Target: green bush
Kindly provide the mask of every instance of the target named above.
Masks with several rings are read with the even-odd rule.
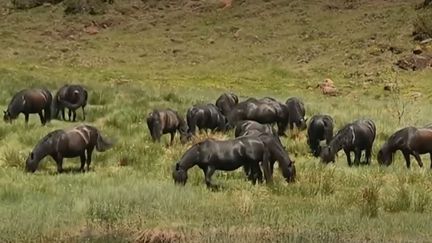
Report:
[[[77,14],[81,13],[86,14],[96,15],[105,13],[107,4],[112,4],[114,0],[67,0],[64,2],[65,6],[65,11],[64,9],[65,14]]]
[[[414,22],[414,35],[415,33],[417,39],[423,39],[432,38],[432,8],[427,8],[429,9],[421,10]]]
[[[28,9],[40,6],[45,3],[47,3],[56,4],[62,2],[62,0],[11,0],[12,3],[15,8],[20,9]]]

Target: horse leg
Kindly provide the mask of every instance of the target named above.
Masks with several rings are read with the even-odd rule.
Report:
[[[368,147],[366,150],[365,154],[366,156],[366,161],[367,165],[370,165],[371,163],[371,157],[372,147]]]
[[[80,170],[81,172],[85,172],[84,168],[86,160],[85,152],[83,152],[80,156],[81,163]]]
[[[61,115],[63,120],[66,121],[65,109],[63,106],[61,109]]]
[[[63,157],[61,155],[57,155],[55,160],[57,165],[57,171],[58,173],[62,173],[63,171],[62,165],[63,163]]]
[[[40,116],[40,120],[43,126],[44,125],[45,125],[46,122],[43,115],[42,110],[38,112],[39,118]]]
[[[83,120],[84,122],[86,118],[85,107],[86,106],[82,106],[82,107]]]
[[[91,148],[87,150],[87,172],[91,171],[90,170],[90,165],[92,161],[92,156],[93,148]]]
[[[345,155],[346,153],[347,161],[349,166],[352,166],[352,163],[350,155],[350,151],[345,149],[344,148]]]
[[[423,167],[423,163],[420,156],[418,152],[413,152],[413,155],[418,163],[419,167],[423,168],[421,167]]]
[[[207,187],[213,189],[217,189],[217,185],[216,185],[211,182],[211,178],[213,175],[215,171],[215,168],[212,166],[207,166],[204,170],[203,168],[205,176],[205,180]]]
[[[354,163],[356,166],[359,166],[361,158],[361,149],[357,148],[355,148],[354,152],[355,156]]]
[[[410,168],[410,164],[411,164],[410,160],[410,156],[409,152],[405,151],[402,152],[405,159],[407,168]]]
[[[76,111],[74,110],[72,111],[73,117],[72,121],[73,120],[74,123],[76,120]]]
[[[71,120],[72,116],[72,111],[73,110],[69,109],[68,114],[68,120],[71,121],[72,119]]]
[[[171,132],[170,135],[171,135],[170,142],[170,146],[174,145],[173,144],[174,139],[175,135],[175,132]]]
[[[431,164],[430,167],[432,170],[432,153],[430,153]]]
[[[29,114],[27,113],[23,114],[25,115],[25,123],[27,126],[29,119]]]

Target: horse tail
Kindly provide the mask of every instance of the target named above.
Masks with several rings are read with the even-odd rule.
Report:
[[[187,117],[188,133],[194,136],[197,123],[197,115],[196,117],[197,109],[193,107],[189,109],[187,113]]]
[[[98,136],[97,139],[96,146],[96,150],[100,152],[103,152],[113,147],[114,143],[110,141],[109,141],[105,138],[104,138],[100,132],[101,131],[97,131]]]
[[[50,121],[52,118],[52,112],[53,98],[51,93],[48,89],[44,89],[45,94],[47,99],[47,103],[44,109],[44,113],[45,119],[46,121]]]

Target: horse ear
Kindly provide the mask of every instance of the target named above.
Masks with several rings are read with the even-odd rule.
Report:
[[[32,161],[34,158],[34,153],[32,152],[30,152],[29,156]]]
[[[175,169],[178,170],[180,169],[178,168],[180,168],[178,163],[176,163]]]

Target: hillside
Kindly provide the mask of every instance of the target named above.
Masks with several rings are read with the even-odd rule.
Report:
[[[380,168],[375,158],[380,145],[396,130],[408,125],[421,126],[432,122],[429,112],[431,99],[431,70],[405,71],[393,65],[419,45],[412,34],[419,10],[414,7],[423,1],[381,0],[290,0],[234,1],[233,7],[221,10],[217,0],[193,1],[117,1],[106,7],[104,15],[64,14],[65,3],[55,5],[47,4],[27,10],[15,10],[9,1],[0,0],[0,102],[5,110],[13,94],[24,88],[46,86],[54,93],[64,83],[82,83],[90,90],[87,122],[96,125],[107,136],[116,140],[116,147],[106,152],[93,154],[93,172],[56,174],[54,160],[46,158],[35,175],[23,173],[24,161],[35,144],[50,131],[75,125],[69,122],[54,120],[45,127],[41,127],[37,116],[31,116],[29,126],[25,127],[23,115],[12,124],[0,123],[0,241],[74,241],[127,242],[135,240],[145,242],[153,236],[192,242],[224,242],[301,241],[426,241],[432,237],[428,226],[432,209],[430,164],[429,155],[422,156],[426,168],[419,168],[412,158],[412,168],[408,171],[400,153],[389,168]],[[305,101],[308,117],[318,113],[331,114],[335,119],[337,128],[360,117],[368,117],[376,121],[378,133],[374,146],[372,166],[355,168],[348,167],[343,152],[339,153],[336,163],[325,166],[309,154],[304,132],[297,139],[283,138],[283,142],[296,162],[299,177],[296,183],[287,186],[277,171],[275,186],[251,186],[240,170],[231,173],[217,172],[214,179],[224,187],[221,191],[211,192],[204,187],[202,171],[197,168],[191,170],[186,188],[175,187],[171,177],[171,167],[192,144],[166,146],[167,138],[160,144],[152,143],[145,122],[146,115],[154,108],[171,107],[183,114],[192,104],[212,102],[224,91],[234,91],[240,98],[272,96],[284,102],[288,97],[299,96]],[[339,91],[339,96],[323,96],[316,86],[326,78],[333,79]],[[65,159],[65,168],[79,167],[79,159]],[[219,138],[233,137],[230,133],[210,135]],[[395,87],[393,91],[385,91],[384,86]],[[205,139],[204,134],[194,141]]]

